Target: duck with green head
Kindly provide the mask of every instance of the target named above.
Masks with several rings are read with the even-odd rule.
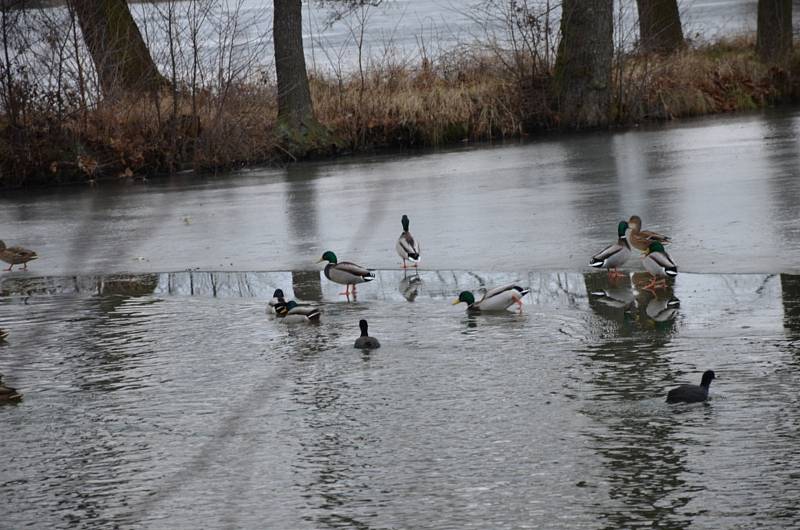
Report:
[[[346,285],[346,291],[340,294],[350,296],[350,288],[352,285],[352,293],[355,294],[357,284],[368,282],[374,280],[375,276],[373,272],[352,262],[338,262],[337,256],[331,251],[326,251],[318,262],[328,261],[324,271],[325,276],[331,281],[341,284]]]
[[[617,242],[605,248],[592,257],[589,265],[596,268],[606,268],[612,278],[623,275],[616,270],[625,263],[629,258],[631,254],[631,247],[628,241],[627,236],[629,225],[625,220],[618,223],[618,238]]]
[[[407,215],[403,215],[401,219],[401,223],[403,227],[403,231],[399,237],[396,244],[396,250],[398,254],[403,260],[403,269],[407,269],[406,262],[407,260],[411,262],[416,269],[420,258],[420,252],[418,243],[411,234],[409,230],[409,219]]]
[[[463,302],[467,304],[467,311],[472,312],[491,312],[504,311],[513,304],[517,304],[521,313],[523,304],[521,299],[530,292],[530,288],[523,288],[514,284],[507,284],[487,291],[481,299],[476,301],[472,292],[468,291],[462,291],[457,299],[452,302],[452,306]]]
[[[653,289],[666,287],[666,277],[676,277],[678,273],[677,266],[659,241],[655,241],[650,243],[646,253],[642,259],[642,263],[644,267],[650,274],[652,278],[651,282],[642,288],[646,289]]]
[[[282,306],[285,306],[287,302],[286,301],[282,289],[276,289],[273,294],[272,299],[268,303],[268,312],[272,314],[277,314],[277,309]]]
[[[276,311],[277,316],[281,318],[284,323],[319,323],[321,314],[319,309],[315,307],[306,305],[299,305],[296,301],[292,300],[283,305],[277,306]]]

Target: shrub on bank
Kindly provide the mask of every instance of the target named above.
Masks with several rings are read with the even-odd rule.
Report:
[[[136,178],[170,173],[188,168],[205,171],[234,168],[249,164],[278,162],[297,157],[279,144],[275,133],[276,97],[274,87],[259,81],[226,86],[224,90],[190,90],[182,87],[146,96],[107,101],[93,107],[64,103],[62,95],[36,91],[24,86],[13,87],[21,96],[13,113],[0,117],[0,188],[88,181],[100,178]],[[515,138],[556,127],[559,120],[549,99],[549,72],[538,72],[520,56],[509,62],[495,52],[456,54],[415,67],[385,66],[340,78],[317,72],[311,75],[312,95],[318,120],[335,134],[343,151],[354,152],[384,147],[439,146],[456,143]],[[786,70],[766,66],[757,60],[748,39],[736,39],[690,48],[670,56],[632,54],[619,58],[615,70],[614,122],[621,125],[714,113],[755,109],[797,97],[800,53]],[[60,98],[57,112],[52,99]]]

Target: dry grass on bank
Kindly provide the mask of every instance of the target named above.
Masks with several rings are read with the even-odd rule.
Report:
[[[0,117],[0,187],[7,187],[113,178],[134,178],[168,173],[187,168],[210,170],[296,158],[279,145],[275,133],[276,98],[274,88],[260,84],[230,86],[222,93],[201,92],[194,98],[182,93],[177,102],[168,93],[104,104],[84,112],[77,110],[57,115],[32,99],[19,117],[17,127]],[[438,146],[465,141],[482,141],[517,137],[552,127],[558,120],[547,91],[547,73],[534,79],[520,71],[511,70],[494,55],[470,55],[413,68],[394,67],[366,72],[363,81],[357,74],[340,80],[316,73],[310,77],[317,118],[336,135],[341,150],[350,152],[381,147]],[[621,124],[758,108],[795,97],[800,60],[794,60],[789,71],[767,67],[756,60],[749,40],[740,39],[692,48],[668,57],[627,55],[615,70],[613,122]]]

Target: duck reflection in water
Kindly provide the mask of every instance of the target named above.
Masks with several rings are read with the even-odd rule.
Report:
[[[420,276],[416,274],[409,276],[405,274],[398,285],[398,290],[408,302],[414,302],[419,293],[419,289],[423,282]]]
[[[604,274],[586,274],[585,279],[589,296],[589,304],[593,311],[604,318],[621,324],[623,329],[634,330],[643,330],[674,331],[674,322],[679,312],[680,302],[674,295],[673,289],[669,287],[656,291],[648,289],[638,289],[634,288],[649,277],[647,272],[636,272],[618,281],[612,281]]]
[[[617,278],[607,277],[601,274],[593,274],[586,277],[587,287],[590,287],[590,299],[613,309],[627,309],[635,304],[635,293],[630,279],[630,275],[626,274],[618,275]]]

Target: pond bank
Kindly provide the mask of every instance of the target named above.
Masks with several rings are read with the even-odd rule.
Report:
[[[110,179],[150,178],[184,170],[213,171],[370,151],[385,148],[430,147],[518,138],[558,129],[558,115],[550,101],[548,75],[534,77],[519,75],[524,66],[510,68],[494,55],[452,53],[434,63],[426,61],[419,67],[387,67],[340,79],[312,72],[311,83],[317,118],[338,137],[337,145],[321,153],[292,153],[279,143],[275,130],[276,101],[274,87],[258,84],[230,86],[224,93],[199,91],[174,94],[162,93],[143,98],[104,103],[92,109],[67,111],[68,101],[56,110],[46,102],[53,94],[33,94],[14,126],[7,117],[0,119],[0,188],[42,186]],[[800,63],[797,53],[786,70],[761,64],[753,53],[751,40],[740,38],[692,48],[668,57],[627,55],[615,70],[613,124],[620,127],[684,117],[755,109],[797,100]]]

